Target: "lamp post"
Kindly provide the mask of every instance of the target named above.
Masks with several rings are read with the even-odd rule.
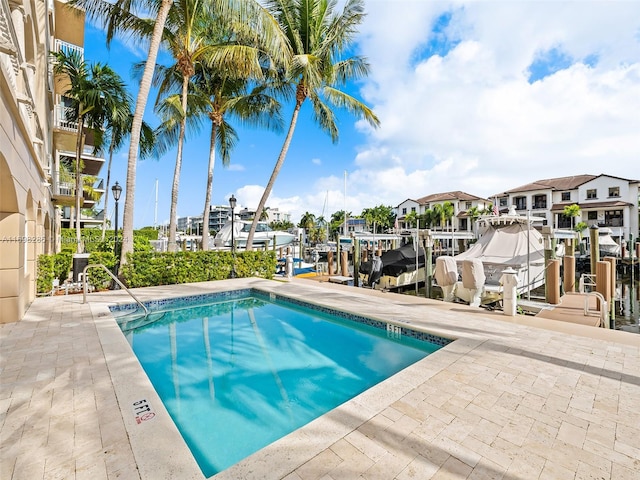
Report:
[[[236,278],[235,265],[235,253],[234,230],[234,210],[236,206],[236,199],[233,194],[229,199],[229,203],[231,210],[231,238],[232,260],[232,269],[230,274],[231,278]]]
[[[112,187],[112,192],[115,202],[115,223],[114,246],[114,254],[116,257],[116,261],[114,270],[114,274],[117,278],[118,274],[118,270],[119,262],[117,245],[118,241],[117,235],[118,233],[118,203],[122,192],[122,188],[117,181]]]

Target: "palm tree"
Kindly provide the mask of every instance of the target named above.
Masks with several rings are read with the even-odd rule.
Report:
[[[571,228],[573,229],[574,227],[575,217],[577,217],[581,212],[579,205],[575,204],[571,204],[573,205],[566,205],[563,210],[563,214],[571,219]]]
[[[404,221],[408,223],[409,227],[416,226],[418,225],[418,216],[417,211],[413,210],[406,215],[405,216]]]
[[[220,22],[212,4],[199,0],[175,0],[174,6],[168,16],[164,31],[164,40],[176,64],[168,69],[163,69],[165,75],[160,75],[160,96],[169,94],[167,101],[171,107],[164,111],[173,113],[174,119],[167,119],[167,125],[178,123],[177,150],[172,189],[170,216],[168,250],[176,251],[177,208],[183,149],[187,124],[187,117],[191,114],[196,116],[206,108],[206,114],[212,121],[212,145],[210,149],[209,167],[211,183],[213,178],[212,166],[215,161],[215,145],[217,136],[224,162],[229,163],[229,152],[238,137],[223,117],[230,109],[246,122],[277,129],[278,122],[271,122],[269,118],[278,115],[279,104],[272,98],[264,94],[264,88],[253,89],[252,96],[248,99],[247,86],[250,78],[263,79],[264,75],[263,54],[258,46],[241,43],[247,32],[239,31],[230,32],[227,26]],[[195,94],[193,82],[196,71],[200,70],[200,91]],[[208,195],[203,221],[208,222],[211,184],[207,186]],[[242,52],[240,67],[237,60],[230,62],[227,55],[234,52]],[[176,103],[175,88],[179,77],[179,109]],[[138,28],[144,34],[146,25],[143,21]],[[207,232],[202,244],[208,246],[208,228]],[[189,98],[202,106],[188,105]],[[193,119],[195,125],[200,119]]]
[[[316,223],[316,219],[315,215],[308,212],[305,212],[302,216],[300,221],[298,225],[299,228],[303,228],[308,239],[310,231],[314,228]]]
[[[334,143],[338,140],[338,131],[335,115],[331,107],[344,108],[349,112],[368,121],[371,126],[378,127],[379,121],[371,109],[360,101],[340,90],[350,80],[364,77],[368,72],[368,65],[364,58],[357,56],[344,59],[339,57],[349,48],[356,31],[364,16],[364,0],[347,0],[342,13],[338,15],[334,11],[335,1],[277,0],[267,0],[263,3],[277,21],[288,40],[292,53],[290,65],[286,72],[286,80],[296,87],[295,103],[288,131],[271,176],[266,186],[256,211],[258,216],[264,207],[286,157],[302,105],[308,97],[314,109],[314,117],[320,128],[329,134]],[[247,250],[251,250],[253,239],[258,221],[254,219],[247,238]]]
[[[226,168],[230,163],[230,153],[238,138],[236,132],[228,122],[226,117],[234,117],[241,123],[275,130],[282,129],[282,119],[280,115],[280,104],[270,94],[270,85],[260,84],[249,90],[249,81],[245,78],[234,78],[224,74],[212,68],[208,68],[202,64],[197,64],[195,73],[193,95],[204,108],[198,110],[195,114],[206,115],[211,122],[210,143],[207,180],[203,217],[202,250],[208,250],[209,232],[208,228],[213,179],[213,175],[217,149],[220,153],[222,163]]]
[[[435,221],[436,215],[435,217],[434,211],[430,209],[426,209],[422,215],[421,216],[425,226],[425,228],[431,228],[431,227]]]
[[[107,226],[107,211],[108,205],[111,170],[114,152],[122,147],[131,129],[133,118],[131,111],[131,105],[130,98],[128,95],[127,104],[124,108],[114,110],[107,119],[106,132],[110,138],[109,147],[109,154],[105,192],[104,210],[105,214],[103,219],[102,232],[102,240],[104,240]],[[140,159],[147,158],[153,154],[155,143],[155,131],[143,120],[140,141]]]
[[[150,40],[147,61],[138,92],[134,114],[131,127],[131,139],[129,147],[124,210],[123,219],[123,242],[121,248],[121,264],[126,264],[126,254],[133,251],[133,214],[137,159],[142,129],[143,117],[147,102],[166,19],[173,4],[173,0],[161,0],[155,3],[151,2],[130,0],[116,0],[115,4],[104,0],[71,0],[70,4],[84,9],[89,19],[102,21],[107,30],[107,45],[120,30],[128,30],[137,17],[130,12],[141,7],[151,15],[155,20]]]
[[[475,229],[474,227],[475,223],[479,217],[480,217],[481,213],[480,209],[476,206],[472,206],[467,212],[469,218],[471,222],[471,228],[474,232],[475,234]]]
[[[70,4],[84,9],[89,19],[100,21],[107,31],[107,45],[111,42],[115,35],[123,32],[132,36],[134,40],[149,39],[149,50],[137,97],[131,130],[131,139],[129,148],[123,223],[123,242],[121,250],[121,264],[126,264],[126,254],[133,251],[133,216],[135,195],[136,167],[142,128],[142,121],[155,70],[158,53],[165,31],[165,25],[172,6],[180,0],[162,0],[154,2],[148,2],[144,0],[117,0],[113,3],[107,0],[71,0]],[[272,59],[283,61],[285,66],[289,50],[286,40],[272,18],[256,0],[211,0],[208,4],[211,8],[211,18],[221,18],[229,25],[233,24],[239,37],[246,38],[250,36]],[[218,52],[218,58],[224,59],[227,65],[233,65],[232,71],[245,72],[254,69],[259,62],[258,56],[253,51],[253,61],[248,59],[247,49],[243,48],[222,49]],[[145,22],[139,17],[135,15],[135,11],[143,11],[149,14],[150,22]],[[188,69],[189,57],[184,57],[185,67]]]
[[[71,100],[71,106],[66,110],[67,120],[77,124],[76,152],[75,165],[75,215],[77,252],[82,253],[80,215],[81,217],[81,201],[83,194],[83,188],[82,171],[84,167],[81,156],[84,147],[85,129],[92,131],[94,138],[94,147],[97,151],[101,148],[103,137],[102,129],[111,112],[120,110],[126,102],[127,95],[124,83],[118,74],[109,67],[100,63],[89,65],[84,61],[81,54],[74,50],[53,53],[54,73],[68,76],[69,87],[63,95]]]

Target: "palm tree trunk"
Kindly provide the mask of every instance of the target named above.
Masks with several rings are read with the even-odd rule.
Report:
[[[143,117],[151,85],[158,53],[166,20],[170,9],[173,4],[173,0],[162,0],[161,6],[158,13],[151,39],[148,55],[140,85],[132,125],[128,158],[125,199],[123,218],[123,238],[121,248],[121,255],[120,264],[126,264],[126,254],[133,252],[133,228],[136,174],[137,161]]]
[[[252,250],[252,245],[253,239],[257,226],[267,200],[270,195],[273,186],[286,157],[295,129],[303,100],[301,101],[297,101],[292,116],[289,129],[282,148],[273,171],[255,213],[255,216],[249,231],[246,244],[246,250],[248,251]]]
[[[202,250],[208,250],[209,234],[209,216],[214,167],[215,161],[215,144],[217,126],[215,122],[212,123],[210,142],[210,149],[208,169],[207,186],[203,216],[202,237]]]
[[[80,113],[78,119],[78,131],[76,145],[76,157],[75,168],[76,172],[75,181],[75,205],[76,241],[76,253],[82,253],[83,249],[81,243],[81,225],[80,221],[81,209],[81,196],[83,195],[81,166],[81,158],[83,138],[83,131],[84,115]],[[82,112],[83,107],[82,102],[79,106],[79,113]]]
[[[108,164],[106,184],[105,191],[105,197],[103,213],[102,231],[101,240],[104,241],[105,239],[107,216],[106,216],[108,204],[109,194],[110,178],[114,146],[113,142],[112,142],[109,149],[109,159]]]
[[[183,76],[181,103],[183,116],[180,123],[180,127],[173,181],[170,214],[168,249],[169,252],[175,252],[177,247],[176,240],[177,218],[177,207],[182,159],[182,155],[185,133],[186,123],[187,99],[189,76]]]

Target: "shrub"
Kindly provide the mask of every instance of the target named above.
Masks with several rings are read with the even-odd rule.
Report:
[[[112,278],[101,268],[97,267],[95,268],[91,268],[87,271],[89,279],[89,283],[94,289],[99,290],[107,288],[111,284]],[[114,269],[116,262],[115,257],[112,252],[94,252],[89,255],[89,264],[102,264],[110,270]]]
[[[50,292],[53,288],[53,281],[55,277],[54,272],[54,260],[53,255],[43,254],[38,256],[37,265],[37,293],[42,294]]]
[[[266,278],[272,278],[276,269],[275,251],[265,251],[238,252],[235,256],[235,265],[232,253],[227,251],[216,251],[178,252],[174,253],[149,251],[151,252],[136,252],[129,254],[127,264],[122,266],[120,273],[126,284],[131,287],[137,287],[218,280],[229,278],[234,268],[237,277],[245,277],[258,276]]]
[[[53,255],[54,263],[54,271],[55,277],[59,279],[60,285],[68,278],[71,269],[72,259],[72,253],[64,251]]]
[[[105,240],[102,240],[102,231],[98,228],[85,228],[81,230],[81,236],[83,244],[83,250],[85,253],[102,252],[114,252],[114,230],[107,230],[105,234]],[[152,233],[147,230],[134,231],[133,239],[134,247],[134,251],[138,252],[143,251],[149,251],[154,250],[149,242],[150,237],[157,236],[157,231],[153,230]],[[75,229],[61,229],[61,250],[64,252],[76,253],[76,234]],[[122,230],[118,230],[119,246],[122,241]]]

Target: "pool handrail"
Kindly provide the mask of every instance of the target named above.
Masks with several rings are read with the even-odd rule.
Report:
[[[121,282],[105,265],[101,264],[90,264],[83,268],[83,304],[87,303],[86,298],[88,286],[88,278],[86,274],[89,268],[95,268],[100,267],[105,270],[106,273],[123,289],[135,300],[138,305],[142,307],[144,311],[146,317],[149,313],[147,307]]]

